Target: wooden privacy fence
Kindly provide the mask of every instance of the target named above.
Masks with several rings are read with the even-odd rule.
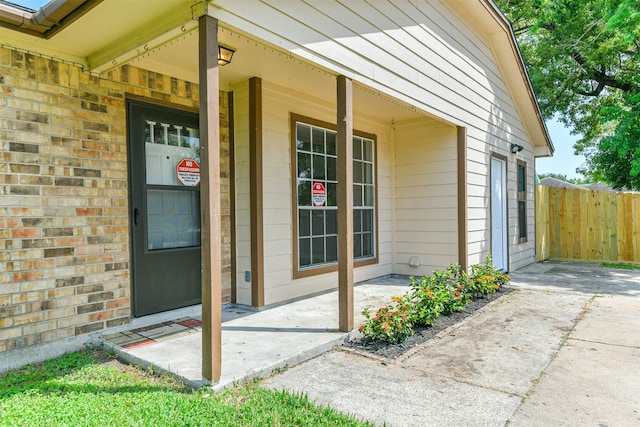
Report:
[[[536,185],[536,260],[541,261],[549,258],[587,260],[640,262],[640,193],[619,193],[607,191],[598,191],[583,189],[559,188],[540,185]]]

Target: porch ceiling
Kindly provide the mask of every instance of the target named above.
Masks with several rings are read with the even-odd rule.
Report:
[[[198,82],[198,46],[197,21],[193,19],[202,3],[195,0],[147,0],[141,1],[110,0],[101,2],[49,39],[40,38],[0,27],[0,45],[12,46],[82,65],[86,69],[101,73],[126,63],[160,73],[194,82]],[[246,34],[240,33],[220,22],[219,42],[236,49],[232,63],[220,68],[220,85],[223,90],[228,90],[232,84],[256,77],[307,95],[335,103],[336,93],[336,74]],[[427,116],[424,112],[372,89],[361,86],[356,83],[354,93],[354,108],[358,113],[382,120],[399,122]]]
[[[315,65],[230,29],[225,28],[222,23],[219,35],[219,42],[236,50],[231,63],[220,68],[220,85],[223,90],[228,90],[232,84],[244,81],[252,77],[259,77],[265,80],[312,97],[332,102],[336,100],[336,75]],[[196,29],[131,62],[135,66],[190,81],[198,82],[198,39]],[[378,119],[398,122],[427,116],[417,109],[367,87],[356,84],[354,94],[354,109],[359,113]]]
[[[14,46],[83,65],[87,68],[95,69],[98,61],[107,56],[116,57],[128,50],[140,47],[154,38],[165,34],[170,30],[190,21],[193,28],[196,24],[192,19],[191,6],[195,0],[148,0],[140,1],[118,0],[99,1],[89,10],[73,20],[49,38],[42,38],[0,27],[0,39],[3,45]]]

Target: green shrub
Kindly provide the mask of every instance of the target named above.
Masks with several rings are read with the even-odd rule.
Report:
[[[410,316],[411,306],[410,302],[404,297],[393,296],[393,303],[381,308],[372,316],[368,307],[363,310],[366,321],[359,327],[359,331],[375,340],[384,341],[390,343],[395,343],[403,341],[414,333],[412,321]]]
[[[485,263],[472,265],[469,276],[458,264],[452,264],[445,270],[436,270],[430,275],[426,275],[419,278],[412,276],[410,285],[411,291],[406,293],[403,297],[396,296],[392,297],[393,302],[378,310],[375,315],[371,314],[369,308],[365,308],[362,313],[367,320],[358,328],[364,335],[376,340],[392,343],[398,343],[403,341],[414,333],[413,325],[425,326],[430,325],[441,315],[448,315],[462,311],[471,299],[494,293],[510,281],[508,276],[493,267],[491,256],[487,256]]]
[[[432,276],[424,276],[418,279],[412,276],[410,285],[412,289],[410,296],[412,303],[411,315],[413,322],[417,325],[431,325],[435,319],[439,317],[443,310],[443,306],[441,300],[437,295],[437,291],[433,282],[434,280]]]
[[[467,277],[458,264],[451,264],[446,270],[442,271],[435,270],[431,275],[426,275],[418,279],[411,277],[411,300],[413,304],[412,316],[415,324],[424,325],[431,325],[433,321],[441,315],[449,315],[457,311],[462,311],[468,302],[469,298],[468,294],[464,291]]]
[[[508,275],[496,269],[493,265],[491,256],[488,255],[483,264],[475,264],[471,266],[471,273],[470,273],[466,288],[467,292],[474,298],[483,297],[481,296],[496,293],[500,288],[508,283],[510,279]]]
[[[465,307],[471,299],[468,293],[465,292],[466,286],[467,275],[458,264],[451,264],[444,272],[434,271],[433,275],[443,278],[439,281],[439,285],[443,288],[440,292],[444,301],[442,315],[449,315],[455,312],[463,311]]]

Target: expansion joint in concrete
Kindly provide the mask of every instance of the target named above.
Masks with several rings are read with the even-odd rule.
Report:
[[[532,385],[522,397],[521,401],[514,409],[505,423],[505,427],[509,425],[511,420],[525,402],[527,398],[531,396],[534,392],[548,368],[556,358],[560,351],[566,344],[577,325],[584,317],[586,313],[590,310],[592,303],[598,295],[593,295],[584,306],[568,331],[562,338],[557,350],[550,357],[548,362],[539,373],[538,377],[532,379]]]
[[[591,343],[596,344],[614,347],[628,348],[631,349],[640,349],[640,346],[634,345],[617,344],[615,343],[607,342],[577,338],[569,337],[570,340],[575,341],[587,343]]]

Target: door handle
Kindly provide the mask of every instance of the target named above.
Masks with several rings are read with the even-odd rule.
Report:
[[[134,208],[133,219],[134,225],[138,226],[140,212],[138,208]]]

